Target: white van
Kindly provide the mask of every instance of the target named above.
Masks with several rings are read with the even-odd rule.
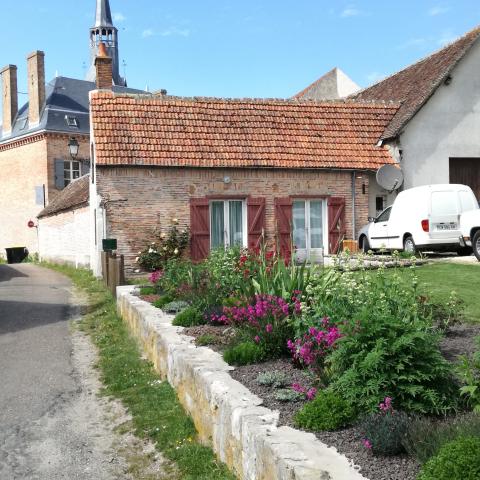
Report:
[[[376,219],[369,219],[370,223],[361,229],[358,239],[360,247],[365,251],[382,249],[391,250],[402,250],[413,253],[419,250],[440,250],[457,251],[459,255],[471,254],[472,250],[461,241],[460,222],[460,213],[478,208],[478,203],[472,190],[466,185],[444,184],[446,185],[430,185],[413,188],[399,193],[392,206],[388,207]]]

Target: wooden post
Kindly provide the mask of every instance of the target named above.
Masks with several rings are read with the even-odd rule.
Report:
[[[108,286],[108,257],[109,253],[102,250],[101,254],[102,274],[103,279],[106,286]]]

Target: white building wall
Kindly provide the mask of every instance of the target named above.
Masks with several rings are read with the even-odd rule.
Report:
[[[90,210],[88,206],[81,208],[61,213],[47,217],[40,218],[38,222],[39,252],[41,260],[68,264],[78,267],[85,267],[90,268],[90,221],[89,223]]]
[[[477,42],[452,72],[450,84],[440,86],[432,97],[407,125],[401,135],[399,148],[403,151],[401,163],[405,176],[405,189],[428,184],[449,183],[449,157],[480,157],[480,43]]]

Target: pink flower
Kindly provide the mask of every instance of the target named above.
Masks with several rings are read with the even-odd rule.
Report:
[[[372,445],[370,441],[367,439],[363,439],[362,442],[365,448],[370,449],[372,449]]]
[[[379,405],[379,409],[384,412],[392,411],[393,410],[392,403],[392,398],[390,397],[385,397],[384,402],[380,403]]]
[[[156,284],[164,274],[163,271],[158,270],[153,272],[149,275],[149,280],[152,284]]]
[[[267,333],[271,333],[273,330],[273,325],[271,324],[267,324],[265,328],[265,329]]]
[[[292,384],[291,388],[295,391],[299,393],[306,393],[306,389],[304,387],[297,383],[293,383],[295,384]]]
[[[306,392],[306,399],[310,401],[314,399],[317,393],[317,389],[313,387]]]
[[[254,337],[254,340],[257,344],[260,343],[261,340],[259,336],[258,335]]]

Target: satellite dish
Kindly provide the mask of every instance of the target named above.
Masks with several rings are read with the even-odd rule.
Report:
[[[400,188],[404,180],[404,176],[402,171],[399,167],[390,164],[386,164],[378,169],[376,176],[377,183],[383,188],[388,191],[392,192]]]

